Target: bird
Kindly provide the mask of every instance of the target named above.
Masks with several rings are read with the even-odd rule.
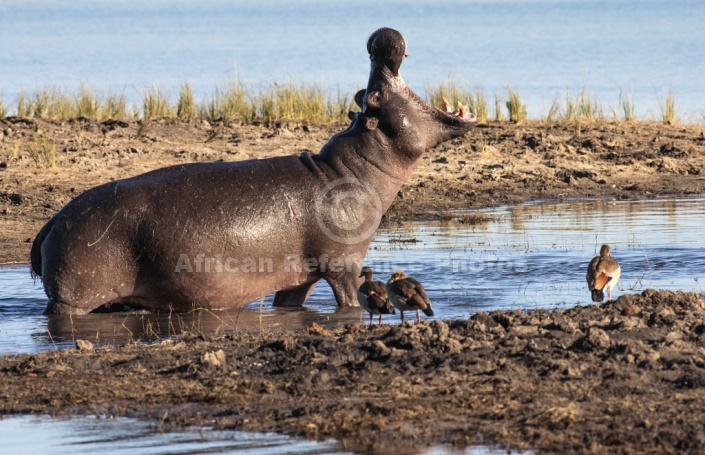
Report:
[[[428,295],[422,285],[416,279],[409,277],[404,271],[398,270],[392,273],[391,277],[386,286],[387,292],[389,299],[396,308],[400,310],[402,323],[404,322],[404,311],[416,310],[416,315],[417,323],[420,323],[420,311],[423,311],[425,315],[430,316],[434,315]]]
[[[610,248],[607,244],[601,246],[600,255],[593,258],[588,266],[586,278],[589,289],[592,294],[592,301],[597,303],[604,301],[604,289],[606,288],[608,292],[608,300],[612,300],[612,289],[616,284],[620,276],[621,269],[616,259],[610,255]]]
[[[382,319],[384,314],[396,314],[395,309],[389,301],[385,285],[382,281],[373,281],[373,270],[368,266],[363,266],[359,277],[365,277],[365,281],[360,286],[358,290],[358,302],[370,315],[370,327],[372,324],[372,319],[375,314],[379,315],[379,320],[378,325],[382,325]]]

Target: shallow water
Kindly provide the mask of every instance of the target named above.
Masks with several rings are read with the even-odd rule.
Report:
[[[665,198],[652,200],[622,201],[601,200],[531,203],[477,213],[488,220],[478,224],[409,222],[400,227],[379,230],[370,246],[366,261],[376,272],[376,278],[386,282],[393,270],[402,269],[425,285],[433,304],[436,318],[463,320],[479,310],[549,308],[565,308],[592,303],[584,280],[587,263],[597,254],[602,243],[609,243],[622,268],[622,275],[614,291],[614,299],[624,293],[640,292],[647,288],[703,292],[705,283],[700,282],[705,266],[705,244],[699,236],[705,216],[705,198]],[[0,354],[38,351],[73,346],[73,340],[80,338],[100,343],[121,343],[134,337],[152,340],[183,333],[214,333],[242,329],[267,329],[305,326],[311,323],[336,324],[360,321],[364,316],[359,308],[337,310],[331,289],[322,281],[302,309],[272,309],[272,296],[239,310],[156,315],[140,313],[93,314],[79,317],[46,317],[42,315],[46,300],[39,283],[33,283],[26,266],[0,267]],[[390,323],[399,323],[398,314],[384,317]]]
[[[213,453],[215,454],[241,452],[256,454],[305,454],[344,453],[336,441],[319,442],[302,440],[272,433],[250,433],[230,431],[215,431],[211,429],[196,429],[180,432],[164,433],[154,429],[154,425],[128,418],[100,418],[90,417],[54,419],[47,417],[23,416],[0,419],[0,434],[3,440],[3,449],[15,453],[85,454],[106,453],[121,455],[135,454],[144,455]]]
[[[705,267],[705,244],[699,236],[705,216],[705,197],[626,201],[595,200],[531,203],[479,212],[488,221],[472,225],[453,223],[408,223],[400,227],[379,230],[368,251],[368,262],[378,273],[378,278],[386,280],[393,269],[403,268],[426,286],[438,318],[466,318],[478,310],[570,307],[592,303],[584,280],[586,265],[604,243],[610,244],[623,269],[614,297],[651,288],[703,292],[700,279]],[[74,346],[73,339],[81,338],[109,344],[136,337],[155,339],[184,332],[209,333],[247,328],[298,327],[309,323],[334,324],[361,320],[360,309],[337,311],[330,288],[319,284],[303,310],[272,310],[271,298],[238,311],[204,312],[185,315],[116,314],[53,318],[41,315],[46,301],[39,284],[32,281],[26,266],[0,267],[0,354],[31,352]],[[103,451],[119,454],[258,453],[355,453],[334,441],[312,442],[277,435],[199,429],[163,434],[152,424],[129,419],[83,418],[57,419],[24,416],[0,419],[0,435],[5,449],[15,453],[92,453]],[[506,453],[481,447],[458,452],[442,446],[415,453],[442,454],[481,454]],[[385,317],[388,323],[399,323],[398,315]]]
[[[365,453],[365,450],[352,450],[343,448],[341,444],[333,440],[325,441],[310,441],[272,433],[252,433],[233,431],[217,431],[206,428],[198,428],[180,432],[161,433],[153,424],[128,418],[110,418],[80,417],[56,419],[36,416],[0,417],[0,435],[3,441],[3,453],[52,454],[52,455],[109,453],[113,455],[167,455],[244,453],[258,455],[315,454],[342,454]],[[412,453],[420,455],[496,455],[509,453],[505,451],[481,447],[464,450],[455,450],[445,447],[438,446],[429,448],[406,450],[374,451],[380,454],[395,454]],[[516,455],[520,452],[509,452]]]
[[[490,99],[511,87],[519,92],[533,117],[545,116],[556,96],[569,92],[575,97],[581,88],[600,101],[607,116],[617,104],[620,91],[633,96],[636,115],[641,118],[659,118],[666,91],[672,89],[683,121],[702,121],[705,113],[705,86],[701,83],[705,68],[705,32],[705,4],[698,0],[469,0],[435,2],[428,0],[334,2],[315,0],[288,2],[280,0],[126,1],[115,2],[32,0],[6,0],[0,2],[0,42],[4,43],[0,67],[0,89],[7,110],[15,111],[19,91],[58,85],[76,94],[82,81],[99,93],[124,93],[129,101],[139,104],[142,91],[154,84],[175,101],[181,82],[189,81],[198,102],[213,94],[215,86],[237,79],[256,89],[262,82],[323,82],[333,94],[339,89],[348,95],[365,86],[369,68],[365,44],[370,32],[383,25],[399,29],[407,39],[409,55],[402,69],[408,83],[416,92],[444,81],[448,75],[472,87],[482,87]]]

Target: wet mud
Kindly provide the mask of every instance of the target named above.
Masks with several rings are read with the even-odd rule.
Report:
[[[78,341],[76,349],[0,358],[0,408],[4,414],[22,413],[118,415],[152,419],[158,432],[193,424],[252,431],[275,431],[317,439],[338,438],[349,450],[378,451],[405,448],[412,452],[425,446],[444,443],[460,447],[483,445],[532,450],[541,453],[693,453],[705,451],[705,411],[701,405],[705,397],[705,296],[686,293],[648,290],[639,295],[625,295],[604,305],[561,310],[499,311],[476,314],[466,320],[435,320],[430,323],[376,326],[351,324],[329,328],[314,324],[300,330],[229,333],[210,337],[189,335],[152,344],[135,342],[118,347],[95,348],[88,342]]]

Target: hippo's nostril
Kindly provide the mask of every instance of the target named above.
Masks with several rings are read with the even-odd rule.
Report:
[[[402,60],[406,57],[406,45],[403,36],[397,31],[390,28],[380,28],[369,37],[367,45],[368,52],[372,61],[376,63],[388,67],[396,75]]]

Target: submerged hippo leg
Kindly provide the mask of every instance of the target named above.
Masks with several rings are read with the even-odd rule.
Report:
[[[289,307],[302,306],[305,301],[315,288],[318,282],[314,282],[312,283],[303,285],[297,288],[286,290],[276,292],[273,304],[274,307]]]
[[[48,315],[68,315],[87,314],[88,312],[83,309],[78,307],[72,306],[64,302],[53,299],[50,299],[45,310],[43,314]]]

